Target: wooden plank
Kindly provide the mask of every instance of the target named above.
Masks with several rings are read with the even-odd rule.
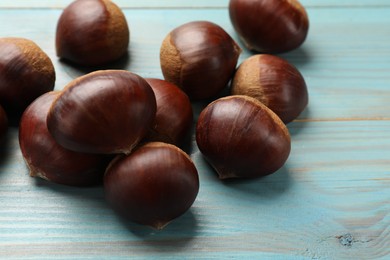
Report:
[[[389,121],[361,121],[355,122],[296,122],[289,126],[292,137],[292,153],[285,166],[275,174],[256,180],[221,182],[195,147],[191,155],[199,171],[201,184],[199,195],[191,210],[159,232],[119,219],[105,203],[102,188],[72,188],[53,184],[29,177],[18,147],[16,128],[11,130],[5,160],[0,167],[0,257],[31,258],[74,258],[93,257],[103,258],[118,257],[153,258],[159,256],[177,259],[190,256],[194,258],[267,257],[344,259],[351,258],[365,259],[369,258],[384,259],[390,254],[390,196],[389,190],[390,178],[388,173],[390,141]]]
[[[182,0],[145,0],[141,1],[135,0],[115,0],[114,2],[118,4],[122,8],[156,8],[161,9],[184,8],[225,8],[228,6],[229,0],[215,0],[211,1],[207,0],[196,0],[198,1]],[[301,0],[300,2],[306,7],[369,7],[390,6],[389,1],[385,0]],[[0,8],[64,8],[73,1],[71,0],[58,0],[54,1],[50,0],[37,0],[33,1],[29,0],[4,0],[0,2]]]

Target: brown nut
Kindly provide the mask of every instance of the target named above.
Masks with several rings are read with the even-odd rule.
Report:
[[[285,60],[276,56],[264,54],[252,56],[243,62],[239,67],[232,82],[231,94],[236,95],[247,95],[257,99],[264,104],[279,116],[285,124],[290,122],[296,118],[304,110],[308,103],[308,93],[305,81],[300,72],[292,65]]]
[[[188,155],[174,145],[158,142],[151,142],[137,148],[134,152],[127,156],[121,156],[117,158],[111,163],[106,172],[104,179],[104,188],[107,200],[118,213],[132,221],[141,224],[151,226],[157,229],[161,229],[171,221],[183,214],[189,209],[195,200],[199,189],[199,180],[197,171],[193,163]]]
[[[48,131],[46,122],[46,118],[52,103],[59,94],[59,92],[48,92],[35,100],[24,112],[20,120],[19,135],[19,142],[22,154],[27,165],[30,171],[30,176],[43,178],[49,181],[61,184],[75,186],[81,186],[94,185],[102,182],[104,173],[109,161],[107,157],[102,155],[78,153],[68,150],[57,144]]]
[[[231,21],[235,29],[244,42],[248,49],[264,53],[280,53],[292,50],[300,46],[305,40],[308,33],[309,25],[309,20],[305,8],[296,0],[230,0],[229,11]]]
[[[283,166],[289,155],[291,147],[290,135],[287,128],[278,116],[256,99],[246,96],[228,96],[230,97],[221,98],[208,105],[201,113],[198,120],[196,128],[196,141],[201,152],[218,174],[220,179],[235,178],[245,178],[258,177],[270,174],[276,171]]]
[[[57,24],[56,37],[56,46],[57,56],[78,64],[88,66],[99,66],[116,60],[126,54],[129,43],[129,28],[125,17],[122,11],[116,4],[109,0],[76,0],[69,5],[63,12]]]
[[[190,99],[204,99],[213,97],[226,87],[234,73],[238,58],[241,52],[240,48],[230,36],[219,26],[213,23],[205,21],[197,21],[187,23],[176,28],[167,35],[162,44],[160,52],[160,61],[163,75],[166,80],[173,83],[183,89]]]
[[[0,103],[8,114],[14,113],[21,114],[26,107],[36,98],[45,93],[54,89],[55,79],[55,72],[54,67],[49,57],[44,53],[40,47],[30,40],[22,38],[0,38]]]
[[[147,140],[152,141],[160,141],[173,144],[177,146],[181,146],[191,131],[193,124],[193,112],[190,100],[186,94],[179,88],[175,85],[167,81],[158,79],[147,78],[145,79],[152,88],[156,97],[157,109],[155,121]]]
[[[47,122],[49,131],[58,143],[69,150],[88,153],[101,153],[105,154],[116,153],[129,153],[147,134],[155,118],[156,110],[156,101],[153,91],[147,82],[141,77],[131,72],[119,70],[104,70],[93,72],[76,79],[68,84],[54,102],[49,112]]]

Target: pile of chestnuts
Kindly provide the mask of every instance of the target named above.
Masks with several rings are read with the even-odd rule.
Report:
[[[199,189],[199,180],[196,167],[188,155],[178,147],[166,142],[178,143],[189,129],[186,120],[180,123],[175,131],[170,129],[177,123],[174,114],[179,112],[179,106],[169,108],[163,98],[169,94],[173,104],[190,104],[187,96],[177,87],[158,79],[147,79],[158,88],[162,88],[157,96],[147,81],[138,75],[124,70],[99,70],[80,77],[72,81],[60,91],[49,92],[36,99],[23,113],[20,123],[19,140],[22,153],[31,175],[57,183],[75,186],[88,186],[103,183],[107,200],[117,211],[135,222],[161,229],[173,219],[183,214],[194,202]],[[184,114],[192,120],[192,110],[186,109]],[[158,106],[156,96],[160,97]]]
[[[30,175],[63,185],[86,186],[103,184],[106,198],[114,210],[131,221],[161,229],[174,219],[185,213],[194,203],[199,191],[199,178],[196,166],[182,148],[195,127],[195,139],[200,151],[221,179],[261,177],[278,171],[288,159],[291,148],[291,138],[286,124],[298,117],[308,104],[308,92],[304,78],[295,66],[274,54],[289,51],[299,47],[307,36],[309,25],[307,13],[297,0],[230,0],[229,13],[232,24],[245,47],[257,53],[237,65],[242,48],[221,26],[208,21],[192,21],[176,27],[163,39],[160,50],[160,64],[164,79],[146,78],[125,70],[97,70],[73,80],[60,90],[54,92],[55,72],[50,59],[34,42],[21,38],[0,38],[0,139],[6,135],[9,115],[16,111],[21,114],[19,124],[19,144]],[[58,58],[83,66],[100,66],[114,61],[126,55],[130,38],[129,28],[124,14],[116,4],[109,0],[76,0],[63,10],[57,25],[55,46]],[[195,125],[191,100],[208,100],[208,104],[200,114]],[[231,93],[227,97],[217,98],[226,88]]]

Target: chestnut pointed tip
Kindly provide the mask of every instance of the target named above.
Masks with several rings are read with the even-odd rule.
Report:
[[[219,180],[224,180],[238,178],[237,174],[233,171],[234,170],[229,169],[222,165],[216,165],[209,162],[210,164],[213,168],[217,174]]]
[[[45,180],[50,181],[50,180],[45,174],[38,170],[30,166],[29,167],[29,176],[33,178],[40,178]]]
[[[171,221],[160,221],[156,222],[150,225],[152,228],[158,231],[160,231],[164,229]]]

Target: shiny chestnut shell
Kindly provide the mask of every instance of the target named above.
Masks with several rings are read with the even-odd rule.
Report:
[[[308,93],[306,84],[302,75],[297,68],[285,60],[276,56],[265,54],[261,54],[252,56],[243,62],[239,67],[232,82],[231,93],[234,95],[247,95],[257,99],[263,103],[280,117],[284,123],[288,123],[295,119],[306,107],[308,103]]]
[[[238,58],[241,52],[240,48],[225,30],[216,24],[205,21],[195,21],[181,25],[170,32],[163,41],[160,52],[160,61],[163,75],[166,80],[173,83],[181,88],[192,100],[210,98],[214,96],[227,86],[235,70]]]
[[[179,88],[175,85],[167,81],[153,78],[145,78],[153,90],[156,98],[157,109],[156,116],[153,126],[147,140],[152,141],[160,141],[170,143],[179,146],[183,145],[184,142],[190,133],[193,125],[193,111],[191,103],[187,95]]]
[[[78,64],[88,66],[99,66],[116,60],[126,54],[129,43],[129,28],[125,16],[119,7],[113,2],[109,0],[76,0],[66,7],[60,17],[57,25],[56,34],[56,48],[57,56]]]
[[[216,171],[221,179],[234,178],[245,178],[258,177],[270,174],[276,171],[283,166],[289,155],[291,147],[291,142],[288,130],[284,124],[277,115],[256,99],[246,96],[228,96],[230,97],[221,98],[209,104],[201,113],[198,120],[196,128],[196,141],[199,149],[206,159]]]
[[[49,181],[61,184],[75,186],[81,186],[94,185],[102,182],[104,173],[108,163],[108,158],[102,155],[79,153],[68,150],[59,145],[50,134],[47,128],[46,119],[51,105],[60,92],[48,92],[35,100],[24,112],[20,120],[19,135],[19,143],[23,157],[30,171],[30,176],[43,178]]]
[[[230,0],[229,9],[230,19],[235,29],[247,47],[251,50],[263,53],[280,53],[289,51],[297,48],[304,42],[307,36],[309,28],[309,21],[307,13],[304,7],[296,0]]]
[[[104,188],[107,200],[118,213],[132,221],[141,224],[151,226],[158,229],[162,229],[166,225],[172,220],[185,213],[191,206],[195,200],[199,189],[199,180],[197,170],[190,158],[187,154],[175,146],[170,144],[159,142],[151,142],[137,148],[130,155],[118,157],[111,163],[106,172],[104,179]]]
[[[8,118],[4,110],[0,105],[0,144],[3,141],[8,129]]]
[[[147,82],[141,77],[131,72],[119,70],[104,70],[94,72],[78,78],[69,83],[53,103],[48,114],[47,122],[49,131],[57,142],[67,149],[80,152],[109,154],[116,153],[129,153],[147,134],[154,121],[156,110],[156,103],[153,91]]]
[[[26,107],[36,98],[45,93],[54,89],[55,79],[55,69],[50,59],[44,51],[35,43],[29,39],[21,38],[0,38],[0,103],[9,116],[11,113],[21,114]]]

